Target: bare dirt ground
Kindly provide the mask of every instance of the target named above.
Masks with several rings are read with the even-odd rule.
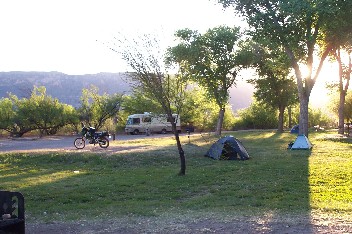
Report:
[[[352,216],[334,217],[329,217],[323,214],[313,212],[309,214],[295,215],[290,214],[281,216],[270,214],[261,217],[253,215],[249,216],[243,216],[227,214],[226,217],[220,217],[215,214],[188,214],[151,217],[133,217],[115,218],[107,220],[82,220],[75,222],[52,222],[48,223],[38,222],[26,222],[26,233],[33,234],[74,234],[105,233],[109,234],[116,233],[130,234],[139,233],[173,233],[177,234],[186,233],[218,233],[222,234],[239,233],[303,233],[307,234],[314,233],[352,233]],[[55,137],[14,139],[0,138],[0,152],[23,152],[76,151],[73,145],[75,136],[57,136]],[[141,150],[135,147],[121,146],[117,144],[113,144],[107,150],[101,149],[97,146],[88,145],[84,150],[97,152],[114,153],[126,150]],[[118,140],[127,140],[146,136],[127,136],[119,136]],[[162,137],[157,135],[154,137]]]
[[[231,233],[246,234],[257,233],[302,234],[321,233],[325,234],[336,233],[352,233],[352,223],[333,218],[318,216],[307,217],[303,216],[272,217],[271,215],[260,217],[237,217],[229,218],[215,217],[193,218],[186,214],[184,217],[159,217],[114,219],[101,221],[81,221],[73,223],[30,223],[26,225],[27,233],[45,234],[48,233],[54,234],[69,233],[85,233],[125,233],[131,234],[144,233],[173,233],[177,234],[186,233],[193,233],[197,234],[206,233],[233,234]]]

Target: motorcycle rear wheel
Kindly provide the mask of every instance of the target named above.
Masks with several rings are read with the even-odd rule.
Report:
[[[105,137],[101,137],[99,140],[99,146],[102,148],[107,148],[109,145],[109,140]]]
[[[78,149],[83,149],[85,146],[85,141],[81,136],[80,138],[76,138],[74,142],[74,146]]]

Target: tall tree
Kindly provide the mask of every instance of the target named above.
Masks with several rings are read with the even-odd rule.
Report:
[[[168,61],[176,63],[180,66],[180,70],[190,79],[195,81],[206,90],[209,97],[214,98],[219,108],[219,115],[215,133],[220,136],[225,112],[225,108],[229,99],[229,90],[235,83],[238,72],[242,68],[236,59],[235,47],[241,36],[239,27],[232,28],[224,26],[220,26],[209,30],[204,34],[188,29],[178,30],[175,34],[180,43],[168,50]]]
[[[338,84],[339,96],[338,120],[338,133],[340,134],[344,134],[344,120],[345,104],[347,92],[349,88],[350,81],[352,69],[352,61],[351,57],[352,53],[352,47],[348,49],[345,51],[347,55],[347,63],[344,63],[342,57],[343,59],[342,52],[342,48],[338,47],[334,52],[334,55],[333,55],[336,59],[338,63],[339,71],[339,80]]]
[[[159,103],[163,111],[168,117],[169,119],[173,119],[173,112],[180,113],[183,105],[184,95],[186,84],[183,77],[179,75],[174,76],[170,75],[167,68],[164,63],[165,57],[164,59],[165,54],[160,47],[160,41],[153,36],[149,35],[144,35],[143,37],[137,38],[131,41],[122,36],[121,39],[117,39],[118,48],[111,48],[112,50],[121,54],[123,59],[134,71],[128,74],[131,79],[135,89],[137,89],[147,97],[156,101]],[[179,134],[176,128],[176,122],[171,121],[173,131],[178,149],[181,167],[180,168],[179,175],[185,175],[186,171],[186,165],[185,154],[180,141]]]
[[[293,77],[290,74],[290,65],[289,60],[286,54],[280,50],[272,51],[257,43],[249,42],[243,48],[244,53],[248,53],[248,50],[253,54],[245,57],[252,58],[251,64],[256,70],[259,77],[248,81],[253,84],[255,88],[254,96],[255,96],[257,100],[270,106],[277,109],[279,113],[278,120],[278,132],[283,132],[284,126],[284,115],[285,109],[291,105],[296,104],[298,100],[296,84]]]
[[[345,122],[351,123],[352,119],[352,93],[351,91],[346,93],[344,104],[343,121],[343,122],[347,121]],[[337,94],[332,95],[331,99],[329,103],[329,109],[334,113],[338,113],[338,116],[341,114],[338,112],[340,108],[340,100],[341,100],[340,96],[340,92],[335,93]]]
[[[251,28],[251,32],[255,38],[259,38],[262,40],[271,42],[272,48],[282,48],[288,56],[295,73],[300,104],[300,108],[299,133],[308,135],[308,107],[310,95],[325,60],[332,48],[330,44],[325,44],[324,47],[320,47],[321,51],[317,51],[317,42],[325,36],[322,33],[322,26],[333,22],[333,18],[338,17],[340,9],[337,3],[340,0],[320,0],[316,1],[306,0],[295,0],[287,1],[275,0],[271,1],[265,0],[217,0],[225,7],[234,6],[236,12],[244,16],[248,24]],[[315,55],[320,53],[318,65],[314,63]],[[303,74],[302,69],[300,65],[305,65],[307,69],[307,75]]]
[[[340,98],[338,106],[338,134],[344,134],[344,117],[345,103],[347,92],[349,88],[350,81],[352,68],[352,63],[351,59],[352,53],[352,21],[350,20],[352,13],[352,1],[339,1],[340,11],[338,17],[334,19],[334,23],[332,24],[325,25],[324,29],[325,37],[324,43],[332,45],[332,50],[330,54],[331,58],[337,61],[338,67],[338,83],[337,85],[339,93]]]

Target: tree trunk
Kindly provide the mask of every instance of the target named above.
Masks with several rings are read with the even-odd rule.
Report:
[[[341,91],[340,94],[339,106],[338,111],[338,134],[344,134],[344,107],[345,99],[345,95],[343,91]]]
[[[308,110],[309,99],[306,95],[302,94],[304,95],[300,95],[300,107],[299,124],[299,135],[305,135],[307,138],[308,136],[308,119],[309,121]]]
[[[292,107],[290,106],[288,106],[288,125],[291,130],[292,127]]]
[[[352,66],[350,53],[349,56],[349,64],[345,74],[346,74],[345,79],[345,86],[343,85],[344,81],[344,73],[343,64],[341,58],[340,49],[338,49],[336,54],[336,58],[338,62],[339,68],[339,90],[340,96],[338,112],[338,134],[344,134],[344,119],[345,121],[344,115],[344,111],[345,101],[347,93],[349,87],[350,77]]]
[[[320,60],[319,65],[313,78],[311,76],[312,72],[313,56],[313,47],[311,47],[311,50],[308,54],[307,62],[307,66],[309,69],[310,76],[305,77],[305,87],[303,81],[302,74],[299,67],[298,61],[295,57],[293,52],[287,45],[285,48],[287,54],[291,61],[292,66],[294,69],[297,81],[297,85],[300,104],[299,128],[299,134],[305,134],[308,138],[308,110],[309,98],[311,91],[314,86],[316,79],[317,79],[322,67],[325,60],[332,48],[329,46],[327,47],[321,56]]]
[[[284,114],[285,108],[284,106],[280,106],[279,109],[278,125],[278,132],[281,133],[283,132],[284,118]]]
[[[222,127],[224,119],[225,109],[226,108],[220,108],[219,113],[217,124],[215,134],[216,135],[220,136],[221,134]]]
[[[172,128],[176,141],[179,154],[180,162],[180,170],[178,174],[182,176],[185,175],[186,171],[186,165],[185,154],[180,141],[179,134],[179,133],[176,127],[176,123],[172,122],[172,124],[171,122]],[[171,118],[169,114],[169,118],[172,119],[172,115],[171,113]]]
[[[184,174],[185,176],[186,170],[186,163],[185,156],[180,140],[178,131],[176,129],[175,134],[175,136],[180,159],[180,168],[179,175],[183,176]]]

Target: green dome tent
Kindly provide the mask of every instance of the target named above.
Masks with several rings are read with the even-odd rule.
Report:
[[[226,136],[222,138],[221,138],[211,146],[211,147],[208,151],[205,156],[208,157],[219,160],[221,159],[228,160],[245,160],[249,159],[249,156],[247,151],[241,142],[237,139],[232,136]]]

